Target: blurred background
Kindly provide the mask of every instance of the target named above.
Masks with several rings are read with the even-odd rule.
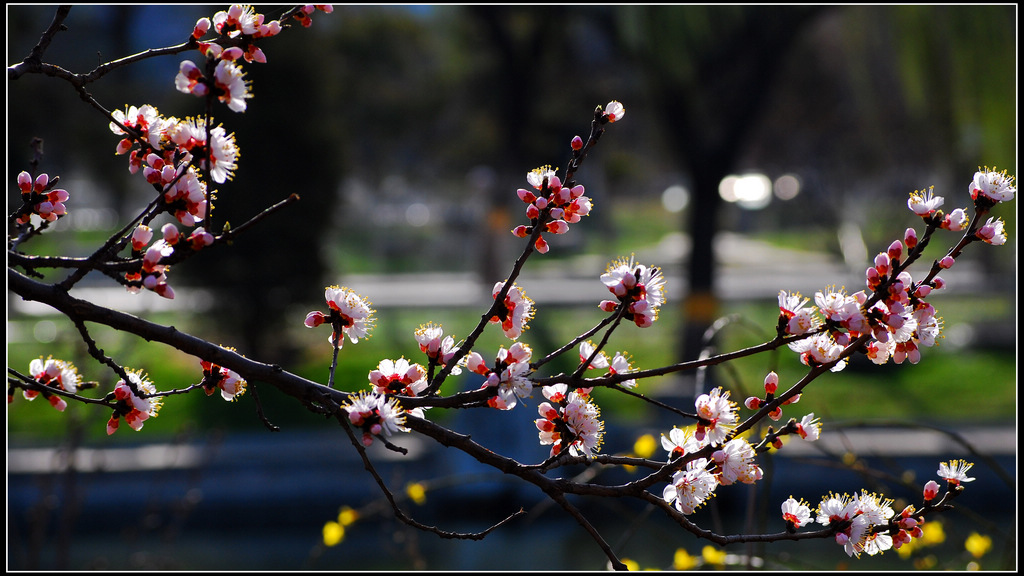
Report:
[[[421,359],[412,332],[425,322],[439,323],[458,339],[466,335],[523,246],[508,230],[526,220],[516,192],[531,169],[545,164],[565,168],[573,135],[587,136],[594,107],[619,99],[627,116],[610,127],[576,176],[594,202],[593,213],[529,261],[519,283],[538,306],[525,340],[538,352],[552,350],[600,321],[601,272],[620,255],[665,268],[669,301],[652,328],[623,327],[610,342],[643,369],[696,358],[704,347],[728,352],[772,337],[779,289],[812,294],[833,284],[857,291],[872,257],[920,221],[905,208],[909,192],[933,186],[950,209],[969,205],[968,186],[979,165],[1017,173],[1016,5],[1001,6],[340,6],[261,45],[269,62],[243,66],[254,94],[244,115],[223,110],[216,120],[236,135],[241,154],[234,180],[219,187],[214,222],[238,225],[294,192],[303,198],[227,248],[211,250],[172,269],[173,303],[149,293],[131,295],[96,274],[85,278],[76,294],[198,335],[323,383],[331,361],[327,333],[302,327],[306,311],[323,308],[323,286],[346,285],[374,302],[378,321],[372,339],[343,348],[337,375],[342,389],[359,390],[382,358]],[[602,569],[604,557],[579,526],[537,492],[415,437],[399,439],[411,455],[399,461],[377,452],[381,473],[417,520],[449,531],[482,530],[522,507],[530,513],[478,542],[443,540],[397,522],[341,432],[268,386],[258,388],[266,415],[282,432],[266,431],[249,394],[234,405],[200,394],[173,397],[142,431],[104,435],[105,411],[72,404],[64,414],[17,396],[8,409],[8,568],[13,569]],[[994,210],[1006,223],[1006,246],[973,245],[946,275],[950,289],[930,298],[945,321],[944,339],[916,365],[853,365],[816,383],[785,416],[821,415],[828,439],[812,449],[790,446],[763,462],[767,479],[754,488],[726,487],[694,520],[723,532],[779,531],[778,504],[791,494],[816,504],[827,491],[872,490],[911,503],[944,458],[963,457],[978,463],[959,509],[929,523],[930,541],[912,551],[850,561],[833,542],[726,547],[727,563],[774,569],[1007,569],[1016,566],[1016,203]],[[59,176],[71,196],[68,216],[23,248],[29,253],[84,256],[149,202],[152,190],[113,152],[117,141],[104,119],[61,80],[30,74],[8,84],[8,182],[29,166],[35,136],[45,142],[40,171]],[[75,6],[43,60],[77,73],[142,50],[184,43],[196,20],[225,6]],[[643,567],[672,568],[676,549],[700,557],[705,544],[645,507],[625,502],[580,502],[618,552]],[[88,357],[70,322],[8,293],[8,366],[21,371],[42,354],[69,360],[106,392],[114,383]],[[703,372],[644,381],[640,391],[686,409],[699,392],[721,384],[739,400],[756,392],[769,369],[791,384],[805,372],[794,354],[786,350]],[[108,110],[148,103],[178,118],[201,112],[200,101],[172,89],[184,53],[116,70],[87,89]],[[427,414],[525,463],[546,457],[533,429],[535,402],[507,413]],[[117,362],[145,370],[160,389],[183,388],[202,378],[197,359],[97,327],[92,336]],[[605,453],[636,453],[636,440],[683,424],[639,401],[597,395],[606,423]],[[54,6],[8,6],[8,64],[22,61],[54,16]],[[325,547],[322,531],[347,506],[359,513],[338,544]],[[934,238],[918,276],[957,239],[949,234]],[[478,347],[485,358],[508,340],[489,329]],[[629,480],[629,472],[580,469],[603,483]],[[446,393],[480,386],[468,378],[447,380]],[[284,10],[263,6],[268,21]],[[7,206],[20,201],[12,184]]]

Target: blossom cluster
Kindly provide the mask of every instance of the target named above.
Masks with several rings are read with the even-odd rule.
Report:
[[[606,312],[613,312],[620,306],[626,307],[623,313],[626,319],[632,321],[639,327],[650,327],[658,317],[660,306],[665,303],[665,279],[660,268],[645,266],[634,261],[632,256],[627,260],[624,256],[609,264],[605,272],[601,276],[601,281],[616,298],[616,300],[604,300],[598,306]]]
[[[26,171],[22,171],[17,177],[17,181],[21,194],[23,205],[15,214],[15,224],[20,225],[27,224],[31,221],[31,217],[35,215],[45,222],[53,222],[67,213],[65,203],[69,198],[69,193],[61,188],[54,188],[59,181],[58,177],[51,180],[48,174],[42,173],[33,180],[32,176]]]
[[[227,401],[235,401],[246,392],[247,382],[237,372],[202,359],[200,363],[204,377],[202,384],[207,396],[212,395],[216,390],[220,390],[222,398]]]
[[[562,182],[549,164],[535,169],[527,174],[527,181],[537,192],[525,189],[518,189],[517,194],[520,200],[527,204],[526,213],[532,225],[520,225],[513,229],[513,234],[524,238],[530,236],[537,226],[543,226],[543,231],[555,234],[563,234],[567,232],[570,224],[579,222],[581,218],[588,215],[592,207],[592,200],[584,195],[586,189],[581,185],[576,185],[570,188],[562,186]],[[534,246],[539,253],[546,253],[550,248],[542,234],[538,234]]]
[[[781,505],[782,517],[791,532],[814,521],[825,526],[832,526],[835,531],[835,540],[849,556],[875,555],[890,549],[896,549],[923,535],[922,526],[925,520],[922,514],[911,505],[906,507],[897,515],[892,507],[893,500],[884,498],[878,494],[863,491],[853,495],[831,493],[823,497],[817,507],[814,519],[810,508],[804,500],[797,500],[791,496]],[[974,464],[959,460],[941,463],[937,475],[946,480],[951,489],[958,489],[963,482],[974,481],[966,474]],[[939,485],[932,479],[925,485],[923,496],[926,504],[938,497]]]
[[[833,364],[832,371],[842,370],[847,360],[841,355],[848,344],[862,335],[870,335],[862,350],[873,363],[884,364],[891,358],[895,363],[920,361],[920,348],[934,345],[942,330],[943,322],[926,298],[933,292],[945,287],[945,281],[935,273],[917,282],[901,265],[919,245],[917,232],[909,227],[901,239],[894,240],[885,252],[880,252],[865,273],[867,289],[847,295],[845,289],[832,287],[815,293],[813,306],[806,306],[809,300],[796,293],[780,291],[778,301],[780,312],[779,327],[787,335],[810,335],[789,345],[807,365]],[[945,200],[930,190],[911,192],[907,207],[932,226],[953,231],[965,231],[970,221],[961,207],[945,215],[940,209]],[[979,213],[983,213],[996,203],[1011,200],[1016,192],[1013,176],[987,169],[976,172],[969,191]],[[974,231],[973,238],[994,245],[1004,244],[1006,239],[1002,219],[990,218]],[[935,262],[938,270],[951,268],[956,261],[953,255],[947,255]]]
[[[485,381],[481,388],[496,388],[496,395],[488,399],[488,406],[503,410],[510,410],[515,407],[520,399],[524,399],[532,395],[533,383],[529,378],[532,350],[530,346],[521,342],[516,342],[507,349],[500,347],[492,367],[488,367],[482,356],[473,350],[466,357],[466,367],[469,371],[485,377]]]
[[[513,284],[509,289],[502,303],[497,306],[497,311],[488,321],[500,324],[505,336],[512,340],[518,339],[524,330],[528,328],[528,322],[532,319],[534,314],[533,302],[518,285]],[[492,297],[497,299],[506,282],[497,282],[492,289]]]
[[[397,398],[365,390],[353,395],[342,407],[346,412],[351,423],[363,432],[361,440],[364,446],[370,446],[373,442],[375,436],[387,438],[398,432],[406,432],[410,431],[405,426],[405,412],[400,406]]]
[[[542,393],[549,402],[543,402],[537,407],[541,418],[534,421],[539,431],[540,445],[551,445],[550,456],[556,456],[567,449],[572,456],[589,456],[599,450],[603,437],[603,422],[599,420],[600,412],[598,406],[594,403],[585,389],[570,391],[565,383],[542,387]]]
[[[376,369],[370,371],[368,377],[376,392],[382,394],[389,394],[409,396],[416,396],[427,387],[426,376],[426,371],[423,366],[417,363],[410,364],[403,356],[397,360],[385,359],[381,361]]]
[[[160,208],[173,216],[181,225],[192,229],[187,238],[192,251],[213,244],[215,237],[199,224],[204,221],[210,208],[209,202],[214,196],[195,167],[208,168],[213,180],[221,184],[232,177],[238,154],[233,135],[228,135],[221,126],[208,128],[204,119],[164,117],[153,106],[128,107],[126,111],[114,110],[110,128],[113,134],[127,136],[117,145],[117,154],[129,153],[129,172],[134,173],[141,171],[146,180],[161,191]],[[172,254],[180,233],[171,223],[162,228],[164,237],[145,250],[145,245],[153,238],[149,225],[138,225],[130,239],[134,254],[145,254],[139,268],[125,273],[126,287],[135,293],[141,285],[167,298],[174,298],[174,293],[167,283],[166,276],[167,267],[159,262]],[[144,144],[137,148],[126,130],[132,131]]]
[[[306,327],[312,328],[328,322],[334,330],[328,342],[341,349],[345,336],[353,343],[357,343],[359,339],[368,337],[374,325],[374,311],[371,307],[369,302],[355,292],[347,288],[335,285],[325,288],[325,298],[329,311],[326,315],[320,311],[313,311],[308,314],[304,323]]]
[[[142,370],[126,372],[131,385],[124,380],[119,380],[115,386],[113,394],[116,404],[112,415],[107,424],[107,435],[112,434],[117,431],[122,417],[131,428],[137,431],[141,430],[146,420],[152,417],[156,417],[162,404],[162,399],[158,397],[148,396],[156,393],[156,389],[152,382],[145,376]],[[133,389],[140,393],[146,397],[139,396]]]
[[[141,266],[137,270],[125,272],[126,287],[128,291],[134,293],[139,291],[141,286],[169,299],[174,299],[174,290],[167,282],[166,272],[171,268],[163,261],[174,253],[174,248],[182,238],[179,229],[172,223],[167,223],[161,229],[162,237],[150,244],[154,234],[150,226],[139,224],[130,237],[133,255],[141,256]],[[195,228],[184,241],[194,251],[214,243],[214,236],[200,226]]]
[[[418,344],[420,349],[427,356],[428,361],[443,368],[448,367],[457,351],[453,336],[445,336],[441,325],[429,323],[421,326],[414,333],[414,337]],[[461,368],[456,364],[450,367],[450,374],[455,375],[461,374]]]
[[[756,456],[755,448],[743,437],[732,437],[739,422],[738,406],[729,399],[730,393],[719,387],[697,397],[695,402],[698,424],[684,428],[675,427],[660,439],[662,446],[669,454],[669,461],[672,462],[710,446],[717,448],[709,458],[693,458],[687,461],[685,467],[675,472],[671,481],[662,492],[663,499],[684,514],[691,514],[715,493],[717,486],[738,483],[752,484],[762,478],[763,472],[755,460]],[[793,429],[805,441],[816,441],[820,431],[820,424],[811,413],[800,421],[792,420]],[[775,448],[781,447],[781,442],[776,439]]]
[[[612,359],[611,359],[602,351],[597,350],[594,344],[590,341],[585,341],[580,344],[579,351],[579,355],[581,363],[588,363],[585,369],[608,369],[608,375],[623,374],[628,374],[634,370],[631,359],[628,353],[616,351]],[[619,382],[622,387],[631,389],[636,387],[636,379],[629,379]]]
[[[45,359],[41,357],[31,361],[29,365],[29,374],[35,382],[45,387],[56,389],[72,394],[77,393],[81,380],[76,368],[72,363],[50,357]],[[46,398],[51,405],[59,411],[64,411],[67,406],[66,402],[61,396],[42,390],[24,388],[22,392],[24,399],[33,400],[41,394]],[[8,403],[13,402],[13,389],[9,389],[8,396]]]
[[[518,237],[527,238],[541,227],[533,246],[541,254],[549,251],[550,247],[542,233],[563,234],[567,232],[570,224],[578,223],[583,217],[588,215],[593,206],[592,200],[585,195],[585,189],[582,185],[564,186],[561,179],[549,164],[531,170],[527,175],[527,181],[534,190],[521,188],[517,190],[517,197],[527,205],[526,215],[530,220],[530,224],[516,226],[511,232]],[[611,123],[622,119],[625,113],[624,107],[619,101],[611,101],[598,115],[599,123]],[[584,146],[583,139],[575,135],[570,144],[577,158]]]

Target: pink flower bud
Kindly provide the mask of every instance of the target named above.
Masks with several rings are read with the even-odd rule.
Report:
[[[759,398],[754,396],[750,396],[745,400],[744,404],[748,409],[752,410],[756,410],[760,408],[762,404],[762,400]]]
[[[180,233],[177,227],[171,223],[166,223],[161,229],[161,230],[165,243],[172,246],[176,244],[180,237]]]
[[[38,176],[35,181],[34,188],[35,192],[43,192],[46,188],[49,181],[49,178],[47,174],[43,173]]]
[[[915,228],[908,228],[905,232],[904,241],[908,249],[912,249],[917,246],[918,239]]]
[[[774,394],[777,390],[779,379],[777,374],[773,370],[766,375],[764,380],[764,384],[766,393],[770,394]]]
[[[938,263],[941,269],[948,269],[952,267],[955,261],[953,257],[947,255],[941,259]]]
[[[212,245],[215,239],[213,235],[205,231],[204,227],[197,227],[190,235],[187,240],[191,245],[193,249],[197,251],[206,246]]]
[[[531,232],[530,228],[524,225],[519,225],[512,230],[512,233],[516,236],[522,238],[529,236]]]
[[[197,40],[206,34],[210,28],[211,22],[209,18],[203,17],[198,20],[194,28],[192,35]]]
[[[320,325],[325,322],[325,317],[323,313],[318,311],[313,311],[308,314],[304,321],[305,326],[312,328]]]
[[[159,295],[167,299],[174,299],[175,295],[174,291],[170,285],[165,282],[162,282],[157,285],[154,291]]]
[[[581,137],[577,135],[572,139],[571,144],[571,148],[574,150],[578,150],[582,149],[583,145],[583,141]]]
[[[618,301],[605,300],[599,303],[599,308],[603,311],[608,312],[612,312],[616,309],[618,305]]]
[[[243,56],[244,52],[241,48],[236,46],[227,49],[222,52],[220,56],[222,60],[234,61]]]
[[[781,406],[770,411],[768,415],[773,421],[779,421],[782,415],[782,410]]]
[[[938,494],[939,490],[939,484],[933,480],[929,480],[924,487],[923,496],[925,501],[930,501],[936,498]]]
[[[249,54],[246,58],[259,63],[266,63],[267,59],[264,52],[259,47],[254,47],[254,49],[250,50]]]
[[[131,238],[132,249],[137,252],[142,250],[149,242],[152,238],[153,234],[151,228],[145,225],[138,225],[134,231]]]
[[[879,253],[874,260],[875,269],[880,275],[884,275],[888,273],[890,263],[890,259],[887,253]]]
[[[555,234],[562,234],[568,231],[568,224],[563,220],[554,220],[556,221],[549,222],[546,226],[547,231],[551,232]]]
[[[32,188],[32,179],[30,174],[26,171],[22,171],[18,176],[18,180],[17,178],[19,188],[23,193],[27,193],[31,192]]]
[[[525,203],[530,204],[536,201],[537,197],[534,193],[528,190],[524,189],[518,189],[517,192],[518,197]]]
[[[927,297],[931,290],[931,287],[927,285],[921,285],[916,289],[915,294],[918,298],[923,298]]]
[[[932,281],[932,285],[933,289],[938,290],[945,288],[946,284],[945,280],[938,276],[936,276]]]
[[[535,247],[538,252],[542,254],[549,252],[549,246],[547,242],[542,237],[538,237],[537,241],[535,243]]]
[[[62,412],[66,409],[67,405],[65,400],[59,396],[51,395],[48,399],[49,403],[58,411]]]
[[[888,256],[892,260],[896,260],[901,259],[903,250],[903,245],[899,240],[895,240],[889,247],[887,251]]]

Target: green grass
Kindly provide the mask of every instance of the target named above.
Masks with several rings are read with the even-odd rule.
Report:
[[[923,351],[921,363],[877,366],[862,360],[852,362],[844,371],[824,375],[807,388],[796,412],[811,412],[828,419],[904,418],[946,422],[1013,421],[1016,413],[1016,361],[1012,350],[959,349],[941,344]],[[414,362],[424,362],[412,335],[418,325],[431,321],[443,324],[447,334],[464,337],[480,318],[475,310],[449,310],[433,313],[415,310],[382,310],[373,337],[341,348],[335,386],[352,392],[368,386],[367,375],[381,359],[404,357]],[[250,393],[232,404],[198,391],[166,398],[159,417],[145,423],[146,435],[172,435],[184,429],[199,430],[223,427],[261,428]],[[198,360],[179,352],[98,326],[91,333],[103,350],[127,368],[143,369],[160,390],[181,389],[202,379]],[[653,327],[641,329],[627,322],[612,335],[607,352],[624,351],[632,357],[635,369],[653,368],[676,363],[680,322],[667,309]],[[807,371],[796,355],[785,347],[775,352],[742,359],[712,368],[711,381],[733,391],[736,400],[759,392],[765,373],[775,369],[783,386],[797,382]],[[536,360],[599,322],[603,315],[595,308],[541,308],[522,339],[533,347]],[[8,366],[26,373],[29,361],[43,353],[74,362],[85,380],[98,380],[104,392],[113,388],[113,374],[86,357],[76,332],[69,326],[59,329],[57,341],[49,343],[8,343]],[[719,335],[719,351],[735,350],[767,341],[778,310],[771,302],[723,306],[722,314],[739,314],[745,321],[729,325]],[[18,395],[8,410],[8,433],[18,437],[60,437],[64,432],[66,418],[42,401],[27,402]],[[320,383],[326,383],[332,354],[325,330],[308,330],[297,323],[285,336],[305,352],[289,370]],[[1005,317],[1013,305],[1000,299],[947,299],[938,305],[948,328],[969,320],[983,323]],[[281,426],[319,426],[323,423],[292,399],[263,384],[258,388],[268,419]],[[601,390],[597,397],[605,418],[636,420],[650,416],[652,407],[634,399]],[[71,403],[67,412],[86,422],[88,436],[104,437],[105,409]],[[495,326],[489,326],[476,348],[489,362],[500,346],[511,345]],[[575,348],[545,366],[541,375],[572,371],[578,358]],[[657,395],[675,382],[673,375],[642,380],[637,392]],[[466,377],[450,377],[441,391],[446,394],[469,388]],[[445,420],[444,410],[428,413],[433,420]],[[27,322],[15,325],[18,330],[32,329]],[[176,325],[187,330],[188,323],[175,318]]]

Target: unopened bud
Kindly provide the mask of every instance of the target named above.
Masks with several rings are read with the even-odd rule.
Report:
[[[578,150],[582,149],[583,145],[583,141],[581,137],[577,135],[572,139],[571,144],[571,148],[574,150]]]
[[[947,255],[941,259],[938,263],[940,267],[944,269],[948,269],[952,267],[955,261],[953,257]]]
[[[777,390],[779,379],[777,374],[773,370],[766,375],[764,380],[764,384],[766,393],[770,394],[774,394]]]
[[[887,253],[880,253],[875,257],[874,262],[875,268],[880,275],[884,275],[888,273],[890,263],[890,259]]]
[[[895,240],[889,247],[887,251],[888,256],[892,260],[898,260],[902,258],[903,246],[899,240]]]
[[[325,321],[325,317],[323,313],[318,311],[313,311],[308,314],[304,322],[304,325],[311,328],[321,325]]]
[[[917,245],[918,239],[915,228],[908,228],[905,233],[904,240],[907,248],[912,250]]]

